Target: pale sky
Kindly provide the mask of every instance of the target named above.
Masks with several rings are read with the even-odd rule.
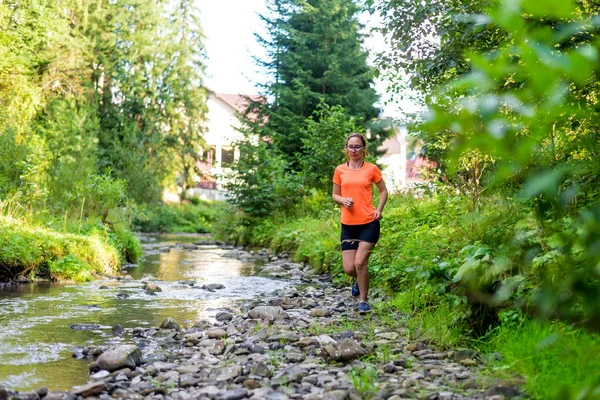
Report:
[[[264,82],[267,78],[255,63],[252,56],[265,57],[264,49],[256,42],[254,32],[264,32],[264,24],[257,15],[266,13],[265,0],[197,0],[200,11],[201,22],[205,35],[207,75],[205,82],[207,87],[218,93],[224,93],[257,94],[258,90],[252,81]],[[369,49],[380,50],[385,49],[385,43],[383,39],[371,36],[365,42],[365,46]],[[385,116],[400,117],[401,113],[397,105],[381,105]],[[385,93],[386,83],[381,81],[375,81],[375,88],[383,100],[390,98]],[[407,103],[403,103],[404,110],[414,111],[414,105]],[[372,25],[378,21],[364,18],[363,23]]]

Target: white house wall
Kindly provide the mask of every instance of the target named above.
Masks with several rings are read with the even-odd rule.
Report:
[[[222,151],[224,147],[229,148],[233,147],[233,144],[242,138],[242,134],[234,128],[240,126],[235,110],[229,105],[217,97],[212,93],[210,93],[207,101],[208,113],[208,120],[206,126],[207,128],[204,136],[207,146],[213,146],[215,149],[215,161],[214,166],[210,172],[214,175],[219,175],[223,173],[222,162]],[[235,151],[235,158],[239,157],[239,152]]]
[[[378,162],[382,167],[382,174],[387,187],[390,193],[395,193],[400,191],[407,187],[407,145],[405,137],[406,131],[405,127],[401,126],[396,129],[396,133],[384,141],[379,149],[381,150],[385,149],[388,152],[378,158]]]

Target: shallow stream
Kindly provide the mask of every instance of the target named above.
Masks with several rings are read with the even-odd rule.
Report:
[[[123,272],[133,279],[106,279],[83,284],[41,283],[0,288],[0,384],[10,389],[24,391],[44,387],[54,390],[67,390],[87,382],[89,373],[89,361],[74,358],[73,353],[85,346],[128,343],[127,335],[120,337],[112,335],[112,328],[119,323],[123,328],[146,327],[158,327],[167,318],[172,318],[184,327],[202,319],[212,319],[217,312],[237,307],[240,302],[269,294],[276,290],[291,285],[293,281],[256,276],[253,264],[222,256],[229,250],[212,245],[192,245],[199,240],[198,236],[163,235],[145,237],[145,254],[139,264]],[[152,281],[163,290],[153,295],[144,292],[142,281]],[[211,291],[202,289],[203,284],[224,284],[224,289]],[[88,329],[73,329],[82,324],[89,324]]]

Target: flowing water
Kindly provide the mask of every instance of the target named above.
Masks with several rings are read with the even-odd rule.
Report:
[[[183,326],[189,326],[201,319],[212,319],[217,312],[237,307],[241,301],[267,295],[278,289],[289,286],[291,281],[254,276],[254,265],[222,256],[228,251],[216,246],[205,245],[191,250],[176,244],[193,243],[199,237],[166,235],[147,237],[146,253],[138,265],[125,271],[135,280],[120,279],[100,280],[83,284],[41,283],[0,288],[0,383],[10,389],[23,391],[44,387],[54,390],[69,390],[74,386],[86,383],[89,375],[89,361],[73,358],[73,352],[83,346],[128,343],[127,335],[116,337],[112,335],[112,327],[120,323],[124,328],[145,327],[158,327],[167,318],[172,318]],[[163,290],[154,296],[142,291],[142,280],[155,282]],[[212,292],[200,288],[205,284],[222,283],[226,288]],[[71,325],[90,324],[92,329],[76,330]]]

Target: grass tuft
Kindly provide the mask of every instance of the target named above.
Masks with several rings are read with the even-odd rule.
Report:
[[[526,319],[518,326],[508,324],[498,329],[491,337],[491,341],[482,348],[488,351],[498,352],[502,355],[500,360],[492,361],[489,367],[489,373],[496,377],[500,376],[510,379],[515,373],[524,378],[527,391],[532,398],[541,399],[598,398],[593,395],[594,390],[600,394],[600,335],[588,332],[560,323]]]

